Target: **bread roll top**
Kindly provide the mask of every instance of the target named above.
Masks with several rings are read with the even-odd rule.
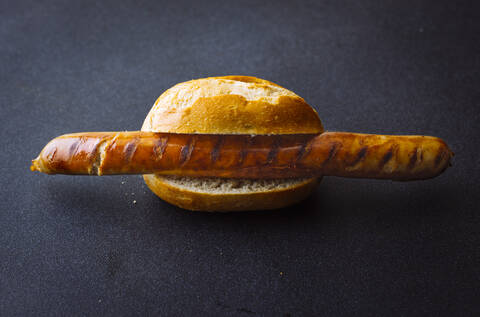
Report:
[[[156,101],[146,118],[142,127],[142,131],[182,133],[191,133],[248,134],[289,134],[320,133],[324,132],[322,124],[315,110],[300,97],[291,91],[266,80],[245,76],[226,76],[224,77],[215,77],[193,80],[178,84],[164,92]]]

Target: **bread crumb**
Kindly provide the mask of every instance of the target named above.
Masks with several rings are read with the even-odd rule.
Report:
[[[125,184],[125,181],[122,181],[121,183],[122,185]]]
[[[297,186],[308,181],[308,178],[267,179],[226,179],[202,177],[195,178],[193,177],[167,176],[163,176],[162,180],[171,185],[192,191],[199,192],[206,192],[218,194],[248,193],[252,192],[278,190],[284,189],[293,186]]]
[[[133,204],[136,204],[137,201],[135,200],[133,200]]]
[[[280,272],[280,276],[283,276],[284,273],[282,272]]]

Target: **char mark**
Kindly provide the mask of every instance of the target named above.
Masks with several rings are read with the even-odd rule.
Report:
[[[393,157],[394,151],[396,148],[396,146],[394,145],[389,148],[389,149],[384,155],[380,161],[379,163],[379,167],[380,169],[384,167],[392,158]]]
[[[130,163],[131,160],[136,151],[139,140],[139,139],[140,138],[136,137],[128,143],[125,147],[124,152],[124,157],[125,161],[127,164]]]
[[[436,168],[445,158],[446,158],[448,154],[446,150],[444,149],[440,149],[437,155],[436,155],[434,163]]]
[[[165,137],[160,137],[156,142],[153,149],[153,152],[156,160],[161,160],[166,149],[168,140],[168,136],[163,136]]]
[[[221,135],[219,135],[217,141],[212,150],[210,153],[211,161],[213,163],[215,163],[218,159],[220,155],[220,149],[223,144],[224,140],[224,137]]]
[[[334,157],[337,153],[339,148],[341,147],[341,143],[337,142],[333,142],[331,146],[327,157],[325,160],[322,164],[322,166],[324,166],[330,162]]]
[[[57,154],[58,149],[59,148],[55,147],[48,152],[50,153],[47,153],[46,157],[49,162],[50,163],[54,161],[55,159],[56,154]]]
[[[297,154],[294,164],[295,165],[298,163],[310,153],[312,148],[312,145],[315,139],[315,137],[313,137],[303,142]]]
[[[415,149],[412,153],[408,164],[407,167],[409,169],[413,169],[418,159],[419,150],[420,149],[416,148]]]
[[[355,159],[350,163],[350,166],[354,166],[364,160],[366,156],[368,150],[368,146],[363,146],[358,152]]]
[[[79,138],[74,141],[69,148],[69,156],[70,158],[74,158],[74,157],[77,152],[81,142],[81,138]]]
[[[196,142],[196,137],[194,136],[192,136],[188,141],[186,145],[182,146],[180,153],[179,162],[180,166],[182,166],[186,164],[190,159]]]
[[[279,149],[280,141],[279,137],[274,137],[270,150],[267,157],[266,165],[270,165],[271,164],[276,160]]]
[[[238,166],[242,166],[242,165],[246,158],[250,147],[253,142],[254,136],[248,136],[244,138],[244,143],[239,153],[239,159],[237,165]]]

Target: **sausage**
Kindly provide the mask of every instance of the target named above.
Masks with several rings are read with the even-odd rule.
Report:
[[[443,172],[447,167],[451,166],[451,159],[454,154],[441,138],[426,136],[403,136],[381,135],[338,132],[328,132],[319,136],[320,140],[312,145],[311,156],[307,159],[320,160],[314,165],[318,169],[324,171],[324,175],[339,176],[353,178],[369,178],[399,180],[403,181],[433,178]]]
[[[327,132],[320,134],[252,135],[183,134],[144,132],[94,132],[70,134],[57,137],[47,144],[38,157],[33,162],[31,169],[49,174],[76,174],[99,175],[124,174],[144,174],[179,175],[199,177],[252,178],[275,178],[314,177],[324,175],[346,177],[403,180],[425,179],[435,177],[448,167],[453,153],[443,140],[435,137],[423,136],[392,136],[337,132]]]

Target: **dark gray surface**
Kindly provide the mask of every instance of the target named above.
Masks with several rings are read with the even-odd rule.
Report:
[[[223,1],[198,4],[185,1],[154,3],[139,1],[79,2],[5,1],[0,2],[1,197],[0,202],[0,315],[240,315],[284,315],[471,316],[480,314],[479,281],[479,157],[480,43],[479,12],[473,1],[327,1],[307,2]],[[50,138],[72,131],[137,130],[157,96],[175,83],[195,78],[227,74],[248,74],[272,80],[298,93],[317,109],[327,129],[389,134],[424,134],[444,137],[456,153],[453,167],[436,179],[412,183],[326,178],[308,201],[282,211],[233,214],[208,214],[187,212],[161,201],[148,190],[140,177],[71,177],[34,174],[28,170],[29,162]]]

